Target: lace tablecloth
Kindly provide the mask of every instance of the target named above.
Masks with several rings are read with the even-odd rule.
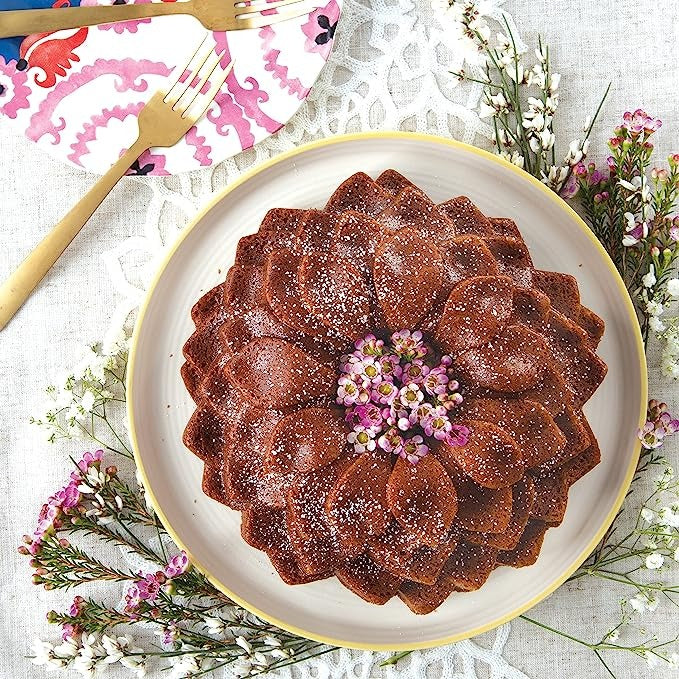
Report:
[[[111,324],[120,323],[141,299],[146,282],[164,249],[208,196],[252,164],[302,142],[342,132],[382,128],[425,131],[488,146],[488,129],[472,111],[480,95],[477,86],[458,86],[447,70],[461,66],[455,43],[423,0],[346,0],[333,54],[304,107],[281,132],[253,149],[210,170],[164,180],[123,180],[17,317],[0,336],[0,366],[4,380],[0,425],[0,442],[7,463],[0,481],[0,544],[3,612],[0,624],[0,678],[40,677],[45,668],[31,666],[25,658],[32,637],[50,638],[57,634],[44,620],[45,611],[66,604],[70,595],[46,592],[31,585],[28,565],[15,552],[21,535],[31,528],[41,504],[63,478],[68,446],[51,448],[28,422],[29,415],[40,411],[42,388],[76,361],[87,341],[101,338]],[[606,134],[622,112],[641,105],[666,123],[657,142],[668,153],[679,128],[676,87],[679,77],[679,23],[669,20],[665,5],[647,0],[621,4],[612,0],[581,4],[576,12],[569,3],[507,1],[503,8],[514,16],[523,40],[531,44],[539,31],[550,44],[554,68],[562,73],[562,101],[557,126],[563,143],[577,136],[584,118],[593,111],[609,80],[614,83],[592,146],[603,156]],[[519,620],[473,641],[413,655],[397,667],[377,668],[383,656],[344,651],[292,670],[293,677],[419,677],[469,679],[604,677],[604,670],[591,653]],[[0,125],[0,174],[4,187],[0,207],[3,246],[0,252],[0,276],[5,277],[32,244],[77,201],[94,177],[60,164]],[[532,611],[534,618],[588,638],[603,630],[621,595],[595,581],[563,587]],[[653,349],[650,358],[652,393],[679,407],[672,385],[662,381]],[[643,662],[627,656],[610,660],[620,679],[647,676]],[[673,608],[663,605],[653,615],[653,627],[676,627]],[[672,671],[654,668],[655,677]],[[110,676],[129,676],[117,668]]]

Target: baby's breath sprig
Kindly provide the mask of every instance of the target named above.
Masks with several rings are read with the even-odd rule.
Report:
[[[32,417],[30,421],[45,431],[47,442],[52,443],[63,440],[88,439],[99,446],[128,458],[132,458],[132,453],[124,435],[119,433],[110,416],[116,405],[124,404],[126,399],[125,374],[127,363],[128,341],[122,332],[112,340],[88,346],[81,362],[58,383],[47,387],[48,404],[45,413],[37,417]]]

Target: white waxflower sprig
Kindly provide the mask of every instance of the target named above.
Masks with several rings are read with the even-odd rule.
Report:
[[[443,21],[456,39],[456,45],[467,64],[468,70],[462,69],[454,73],[460,80],[481,83],[483,88],[479,110],[479,118],[489,120],[493,127],[494,143],[497,153],[508,161],[532,174],[563,197],[572,197],[579,187],[573,170],[587,155],[592,127],[601,108],[584,124],[584,138],[571,141],[562,160],[557,163],[556,140],[554,121],[559,104],[561,75],[552,71],[548,47],[540,40],[534,52],[535,62],[528,63],[527,50],[520,48],[506,17],[501,21],[502,29],[493,39],[489,22],[489,8],[482,3],[471,0],[433,0],[433,7],[440,12]]]

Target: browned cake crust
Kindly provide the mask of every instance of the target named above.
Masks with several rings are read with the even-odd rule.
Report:
[[[606,375],[606,366],[595,353],[604,330],[604,321],[580,303],[577,281],[570,275],[536,270],[516,224],[507,218],[488,218],[465,196],[437,205],[400,173],[388,169],[375,180],[360,172],[341,183],[323,210],[270,209],[257,233],[241,239],[226,281],[201,297],[191,311],[196,330],[185,344],[182,377],[197,407],[184,432],[184,444],[204,462],[203,491],[212,498],[242,513],[242,539],[267,553],[285,583],[299,584],[333,576],[363,599],[380,605],[397,595],[417,614],[431,613],[453,592],[478,589],[497,566],[523,567],[537,560],[545,532],[563,521],[570,486],[600,462],[599,446],[581,409]],[[378,449],[360,454],[346,440],[351,430],[335,400],[340,356],[352,350],[353,342],[371,331],[421,330],[431,344],[452,357],[464,400],[455,411],[455,420],[468,428],[469,440],[459,448],[431,440],[429,454],[414,464]]]

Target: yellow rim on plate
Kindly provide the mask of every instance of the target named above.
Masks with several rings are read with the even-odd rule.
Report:
[[[248,603],[212,576],[206,568],[191,555],[168,521],[155,497],[139,453],[134,416],[134,391],[132,387],[138,338],[150,300],[167,265],[183,241],[202,219],[233,190],[260,172],[309,150],[364,139],[408,139],[458,148],[492,161],[517,174],[553,200],[587,236],[614,276],[634,329],[641,381],[641,405],[638,424],[645,422],[648,396],[646,358],[636,313],[623,281],[610,258],[594,234],[574,210],[552,191],[534,177],[498,156],[464,143],[431,135],[405,132],[386,131],[342,135],[310,143],[279,155],[258,165],[241,176],[208,202],[189,225],[184,229],[165,257],[153,279],[140,310],[132,336],[128,364],[127,387],[127,404],[130,435],[136,464],[153,507],[174,542],[185,551],[193,565],[206,576],[215,587],[241,606],[257,616],[289,632],[330,645],[377,651],[398,651],[430,648],[452,643],[481,634],[511,620],[540,602],[560,586],[588,557],[602,538],[621,507],[634,474],[641,448],[641,441],[636,442],[626,475],[615,502],[599,530],[579,556],[545,589],[528,602],[489,623],[466,632],[435,640],[405,644],[401,643],[374,645],[357,643],[323,636],[290,624],[269,615]]]

